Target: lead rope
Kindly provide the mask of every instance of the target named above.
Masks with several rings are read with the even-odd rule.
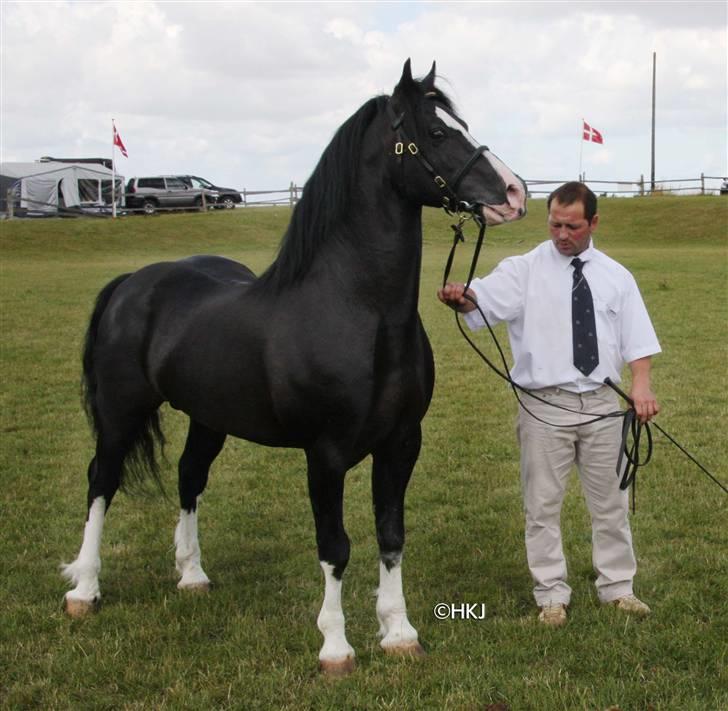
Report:
[[[454,233],[453,242],[447,260],[443,278],[443,288],[447,282],[454,260],[456,250],[459,243],[465,242],[463,230],[463,226],[467,221],[472,220],[479,224],[479,232],[471,264],[466,287],[466,291],[472,281],[485,235],[486,225],[485,221],[473,213],[466,213],[462,212],[452,213],[446,208],[444,208],[447,213],[451,215],[455,214],[458,218],[457,224],[450,225]]]
[[[490,369],[509,384],[520,407],[539,422],[555,427],[566,428],[587,425],[607,418],[622,417],[623,421],[619,454],[616,469],[620,491],[632,485],[632,512],[636,513],[636,481],[638,469],[650,462],[653,450],[653,441],[650,424],[639,421],[634,408],[634,401],[607,377],[603,382],[625,400],[629,407],[626,411],[620,410],[601,415],[579,412],[541,398],[511,379],[505,355],[495,333],[477,301],[465,293],[465,297],[475,306],[484,322],[497,349],[503,368],[499,369],[480,349],[465,331],[460,320],[459,312],[455,311],[456,323],[461,334],[471,347]],[[446,209],[447,214],[456,214],[458,223],[451,225],[454,237],[443,275],[443,288],[447,283],[453,264],[457,246],[464,241],[463,225],[472,218],[479,224],[480,228],[465,288],[466,293],[473,279],[485,235],[486,222],[473,214],[453,213]],[[524,405],[518,390],[552,407],[576,414],[594,417],[586,422],[563,425],[551,423],[538,417]],[[694,463],[728,495],[728,489],[691,454],[660,426],[654,422],[650,423]],[[643,460],[640,454],[641,433],[644,428],[647,439],[647,453]]]
[[[666,431],[657,423],[653,421],[650,424],[662,434],[678,449],[700,469],[705,474],[728,495],[728,488],[719,480],[670,434]],[[630,412],[634,413],[634,401],[608,378],[606,378],[604,382],[622,397],[630,406]],[[650,453],[651,451],[651,430],[646,426],[650,445]],[[638,467],[647,464],[649,458],[643,462],[639,462]],[[628,461],[631,462],[632,458],[628,455]]]

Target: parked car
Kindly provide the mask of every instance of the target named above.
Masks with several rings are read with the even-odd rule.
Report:
[[[126,189],[126,207],[132,209],[142,208],[146,214],[154,214],[159,208],[200,208],[203,203],[203,194],[206,205],[213,206],[217,203],[218,195],[217,191],[201,188],[195,188],[191,187],[177,176],[154,176],[150,177],[134,177],[128,181]]]
[[[190,187],[209,190],[216,191],[219,195],[216,207],[231,209],[237,204],[242,202],[241,194],[238,190],[217,186],[205,179],[198,176],[190,175],[181,175],[177,176],[186,183]]]

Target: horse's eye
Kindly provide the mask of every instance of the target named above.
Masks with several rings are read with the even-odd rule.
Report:
[[[435,128],[430,131],[430,134],[433,139],[440,140],[444,138],[445,138],[446,134],[444,130],[440,128]]]

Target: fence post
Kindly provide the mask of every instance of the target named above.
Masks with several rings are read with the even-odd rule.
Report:
[[[640,188],[639,192],[640,196],[644,196],[645,192],[644,176],[645,175],[641,174],[639,183],[640,187]]]
[[[243,205],[246,207],[247,207],[247,190],[245,187],[242,192]]]
[[[7,219],[14,219],[14,192],[12,189],[8,189],[6,193],[7,217]]]
[[[200,211],[205,212],[206,212],[207,208],[206,197],[204,190],[201,193],[201,202]]]
[[[295,193],[294,192],[295,187],[293,182],[291,181],[289,188],[289,204],[291,208],[293,208],[294,202]]]
[[[701,195],[705,195],[705,178],[704,173],[701,172]]]

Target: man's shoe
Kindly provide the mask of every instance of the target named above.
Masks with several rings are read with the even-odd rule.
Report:
[[[651,611],[650,607],[635,596],[631,594],[614,600],[608,603],[625,612],[631,614],[644,617],[649,615]]]
[[[559,627],[564,625],[567,620],[566,606],[561,603],[548,603],[542,606],[538,618],[539,622],[550,627]]]

